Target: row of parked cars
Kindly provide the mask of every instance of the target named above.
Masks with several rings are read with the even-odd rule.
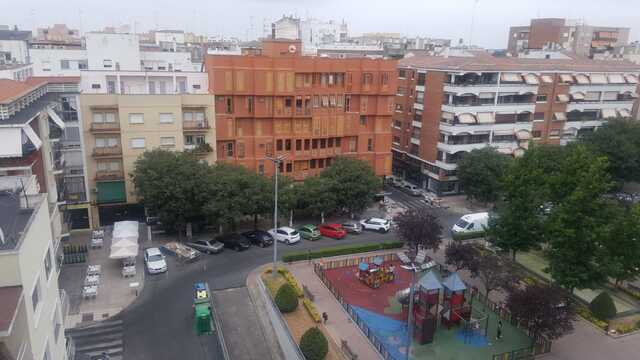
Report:
[[[389,176],[387,179],[388,184],[389,184],[408,194],[412,196],[421,197],[419,196],[424,196],[425,192],[419,187],[415,185],[405,181],[399,177],[393,176]]]
[[[311,224],[301,226],[296,229],[289,227],[281,227],[267,231],[261,230],[254,230],[241,233],[231,233],[217,236],[212,240],[199,240],[185,244],[203,253],[212,254],[219,253],[225,248],[232,249],[238,251],[246,250],[252,245],[263,247],[271,246],[275,240],[289,245],[297,243],[302,239],[313,241],[320,239],[322,236],[337,239],[342,239],[349,233],[358,234],[365,230],[369,230],[384,233],[388,232],[392,226],[389,220],[377,218],[370,218],[355,222],[350,222],[341,224],[335,223],[327,223],[316,226]]]

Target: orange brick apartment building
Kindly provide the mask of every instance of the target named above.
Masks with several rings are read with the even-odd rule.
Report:
[[[273,174],[273,166],[266,156],[286,154],[286,159],[281,168],[282,173],[297,180],[318,174],[337,156],[353,156],[368,162],[379,176],[391,174],[391,121],[397,85],[397,61],[374,59],[335,59],[301,56],[300,41],[264,40],[261,54],[240,56],[234,55],[208,55],[204,61],[209,77],[210,93],[215,94],[217,145],[218,161],[240,164],[259,173],[269,175]]]

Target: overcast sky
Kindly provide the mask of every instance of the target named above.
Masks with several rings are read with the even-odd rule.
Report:
[[[83,31],[98,30],[110,25],[129,24],[138,31],[159,28],[180,29],[213,35],[237,36],[243,39],[262,36],[263,26],[285,14],[291,14],[303,17],[310,16],[326,20],[347,21],[351,35],[366,32],[397,32],[411,36],[441,37],[456,40],[463,37],[468,43],[475,0],[224,0],[111,0],[106,2],[93,0],[0,0],[0,24],[17,25],[21,28],[32,29],[36,27],[56,23],[65,23]],[[531,17],[559,17],[583,20],[593,25],[632,27],[631,40],[640,40],[640,0],[479,0],[476,5],[473,44],[491,48],[506,48],[509,25],[527,25]]]

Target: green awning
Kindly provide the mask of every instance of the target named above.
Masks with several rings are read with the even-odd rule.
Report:
[[[126,194],[125,185],[124,181],[106,181],[104,182],[98,182],[97,185],[97,203],[101,204],[108,203],[117,203],[126,202]]]

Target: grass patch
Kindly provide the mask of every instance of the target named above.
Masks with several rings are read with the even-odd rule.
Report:
[[[331,247],[309,252],[300,252],[284,255],[282,260],[285,262],[289,262],[313,259],[327,257],[352,254],[366,252],[389,249],[402,248],[405,244],[400,241],[388,241],[390,242],[376,243],[370,243],[354,245],[350,245]]]

